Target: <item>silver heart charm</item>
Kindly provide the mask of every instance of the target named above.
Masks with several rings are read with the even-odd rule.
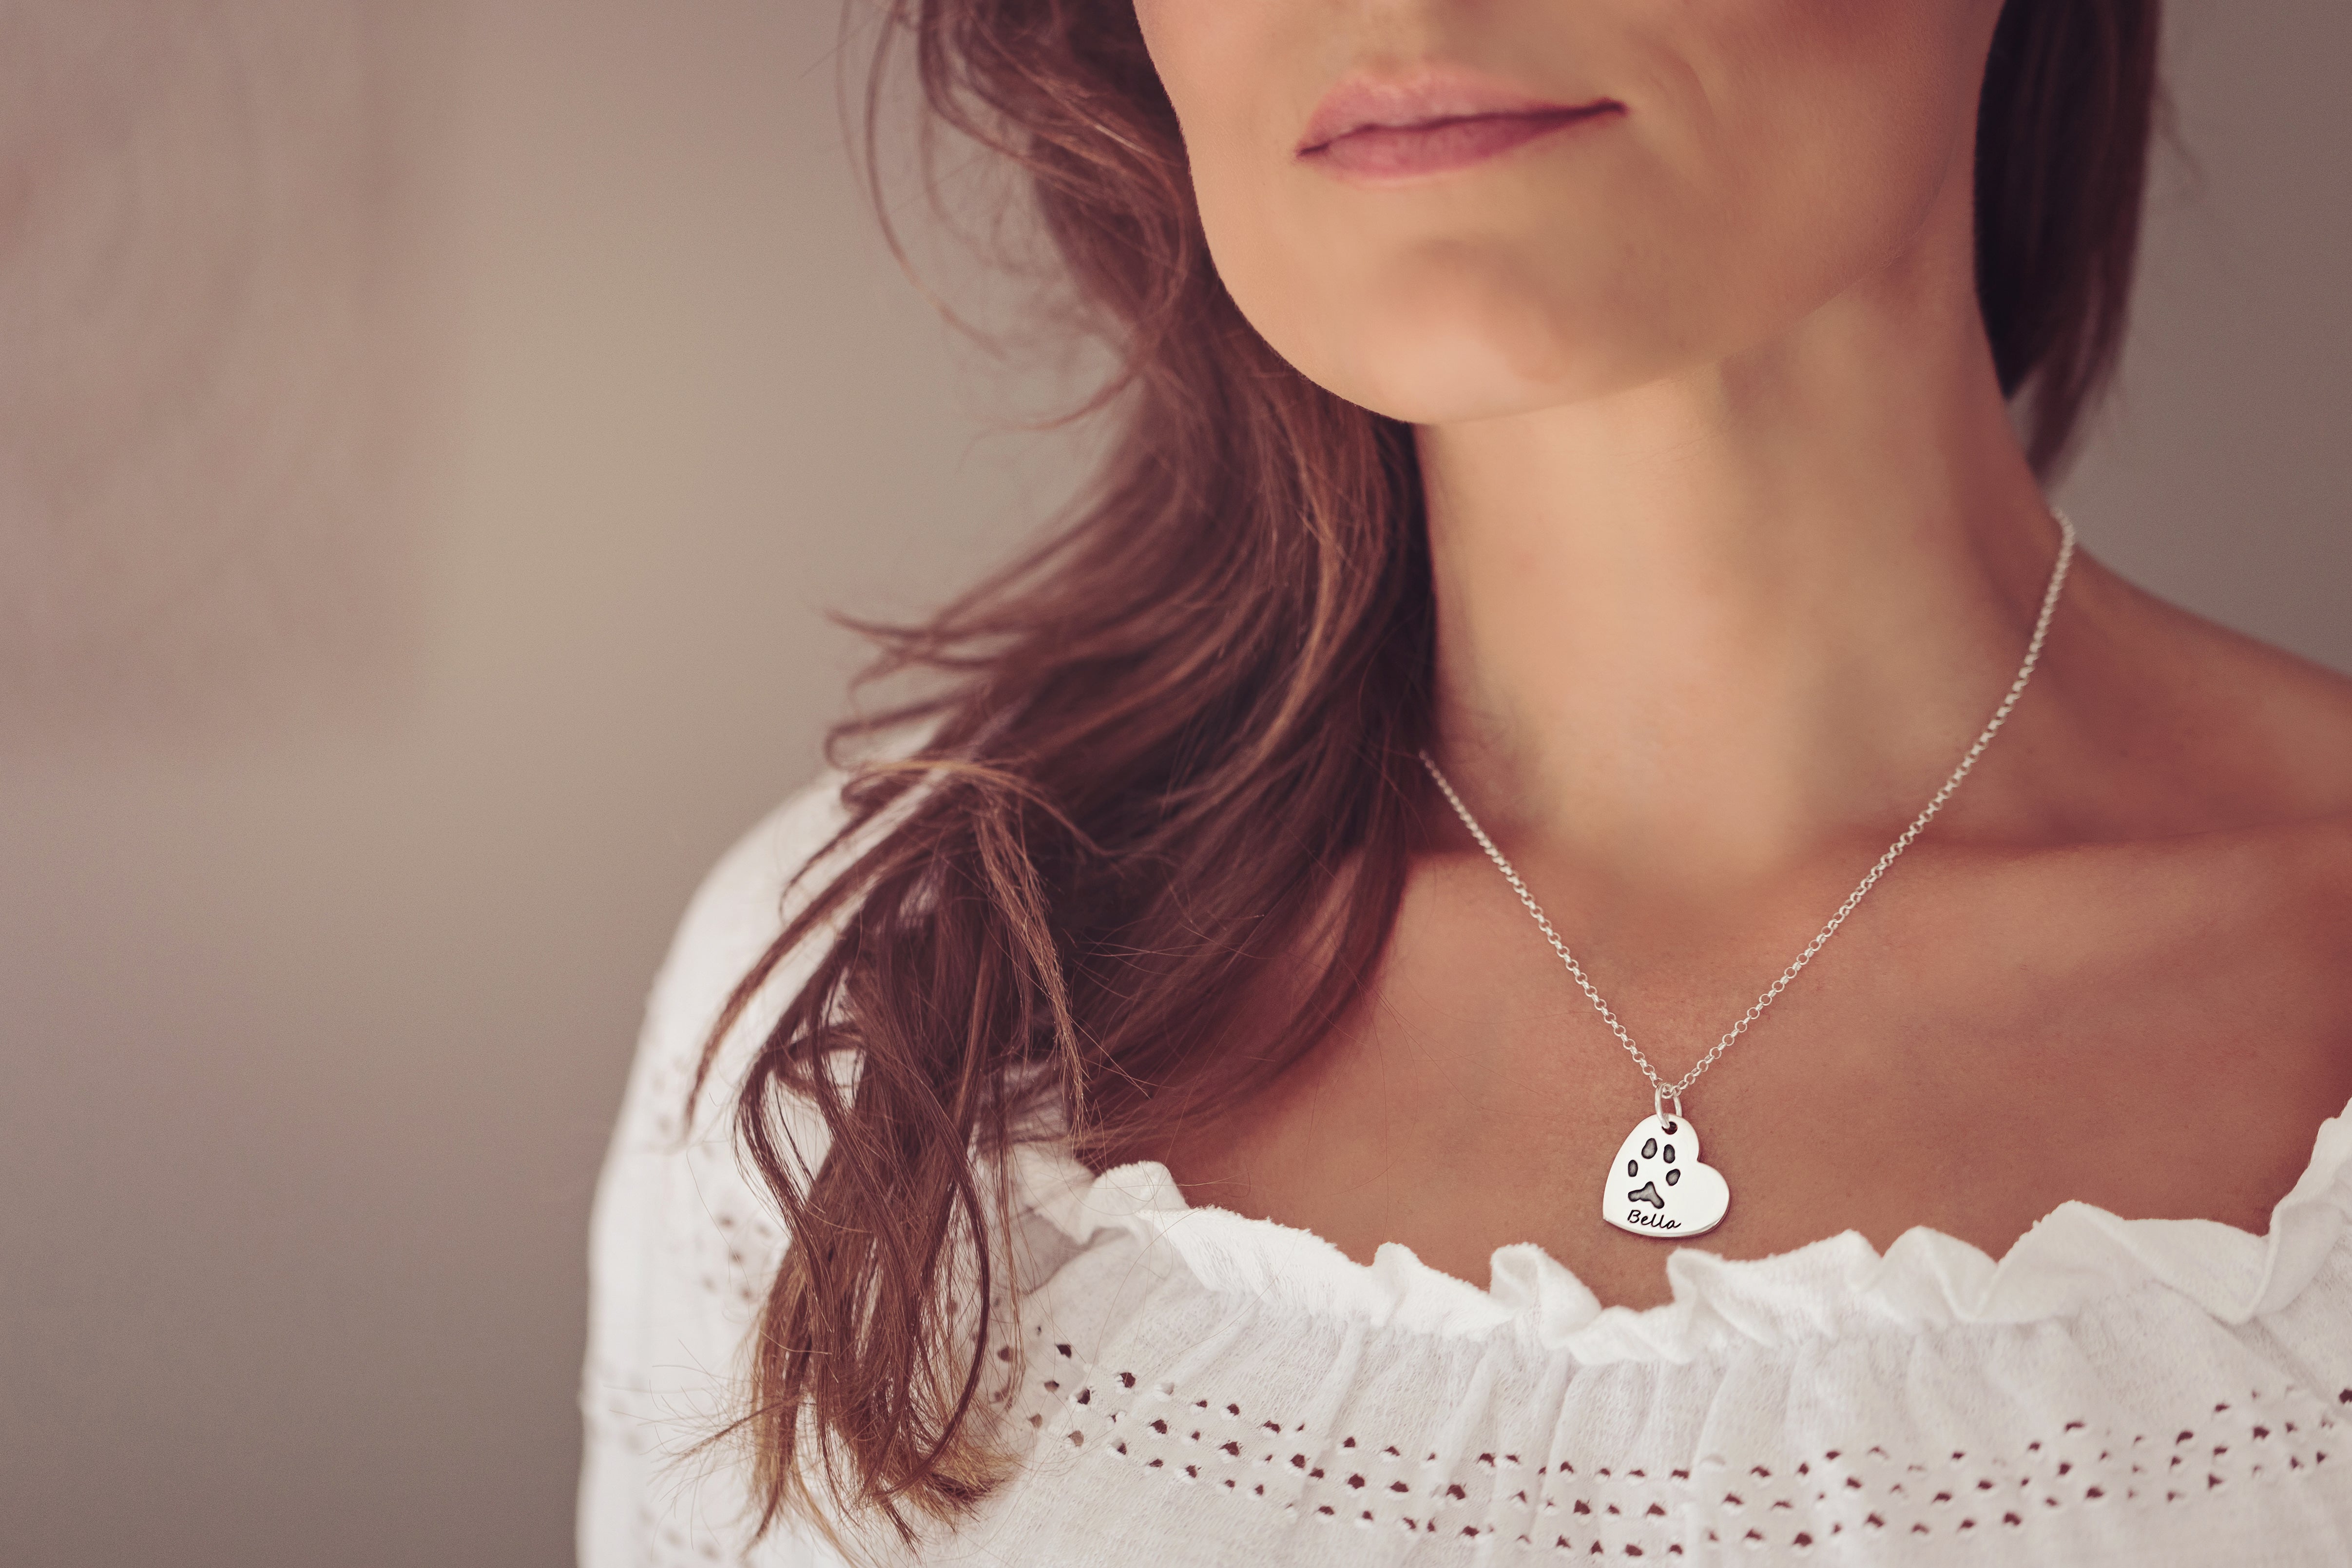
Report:
[[[1699,1161],[1699,1138],[1686,1116],[1654,1114],[1642,1121],[1625,1139],[1608,1174],[1601,1203],[1601,1216],[1610,1224],[1633,1234],[1657,1238],[1677,1239],[1707,1232],[1722,1221],[1730,1202],[1727,1184],[1719,1172]]]

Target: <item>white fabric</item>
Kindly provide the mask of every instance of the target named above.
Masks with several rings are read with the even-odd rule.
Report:
[[[2083,1203],[2062,1204],[1998,1261],[1948,1235],[1915,1228],[1883,1255],[1850,1232],[1767,1259],[1735,1263],[1687,1247],[1668,1259],[1674,1301],[1654,1310],[1604,1309],[1569,1270],[1531,1244],[1496,1249],[1487,1289],[1443,1275],[1391,1244],[1364,1268],[1311,1234],[1186,1203],[1162,1166],[1139,1163],[1094,1176],[1057,1148],[1028,1147],[1014,1159],[1026,1296],[1003,1394],[1034,1449],[971,1525],[915,1552],[919,1562],[1024,1564],[1416,1564],[1607,1561],[2340,1565],[2352,1551],[2352,1113],[2324,1125],[2308,1168],[2260,1237],[2213,1221],[2125,1220]],[[726,1120],[732,1081],[775,1004],[731,1039],[692,1131],[680,1138],[682,1097],[700,1040],[729,989],[778,929],[781,886],[842,820],[832,780],[786,805],[727,857],[695,900],[659,981],[595,1211],[580,1546],[583,1568],[708,1563],[833,1564],[831,1551],[789,1530],[746,1549],[740,1482],[724,1458],[676,1457],[713,1424],[782,1241],[765,1199],[736,1166]]]

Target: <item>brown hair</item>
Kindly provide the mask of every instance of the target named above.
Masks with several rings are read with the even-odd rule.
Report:
[[[1118,352],[1116,442],[1071,520],[1046,542],[916,628],[882,629],[875,675],[929,677],[928,696],[836,728],[836,743],[920,721],[926,738],[908,757],[858,771],[843,788],[855,848],[740,985],[710,1049],[789,952],[834,933],[752,1061],[737,1106],[738,1138],[779,1205],[791,1241],[755,1338],[746,1417],[763,1531],[783,1510],[914,1527],[968,1510],[1003,1469],[982,1386],[1005,1335],[976,1304],[1012,1296],[992,1234],[1006,1206],[1001,1155],[1030,1112],[1047,1111],[1095,1166],[1249,1094],[1320,1039],[1356,994],[1391,931],[1423,798],[1413,755],[1429,728],[1433,616],[1419,479],[1409,427],[1337,399],[1295,373],[1244,321],[1210,265],[1176,123],[1127,5],[1084,0],[882,0],[889,42],[908,44],[932,116],[1018,164],[1073,287]],[[1983,89],[1977,169],[1979,295],[2004,393],[2030,397],[2029,456],[2048,473],[2113,369],[2123,333],[2155,96],[2158,0],[2013,0],[2000,23]],[[802,1161],[784,1125],[787,1097],[828,1129],[822,1160]],[[1278,1005],[1244,1001],[1282,963]]]

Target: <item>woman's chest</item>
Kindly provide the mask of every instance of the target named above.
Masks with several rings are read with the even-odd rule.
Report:
[[[1728,1185],[1729,1207],[1699,1246],[1730,1258],[1763,1258],[1851,1228],[1883,1250],[1914,1226],[1957,1236],[1996,1256],[2058,1204],[2080,1200],[2127,1217],[2210,1218],[2257,1233],[2308,1161],[2316,1127],[2352,1098],[2352,1037],[2345,1022],[2343,971],[2305,922],[2215,924],[2184,900],[2173,910],[2097,899],[1955,896],[1915,900],[1916,916],[1848,932],[1694,1084],[1683,1101],[1698,1155]],[[1448,913],[1407,906],[1383,971],[1352,1020],[1241,1115],[1164,1154],[1191,1198],[1316,1231],[1360,1261],[1391,1240],[1446,1271],[1479,1282],[1495,1247],[1536,1241],[1611,1303],[1664,1300],[1664,1242],[1605,1223],[1603,1214],[1670,1194],[1619,1169],[1628,1134],[1654,1108],[1651,1082],[1566,976],[1490,938],[1466,942],[1433,927]],[[1624,1016],[1672,1021],[1644,1045],[1664,1077],[1680,1076],[1718,1035],[1695,994],[1730,992],[1701,962],[1648,986],[1630,976]]]

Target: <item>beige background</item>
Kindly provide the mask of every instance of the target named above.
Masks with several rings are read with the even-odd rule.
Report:
[[[725,842],[805,775],[853,653],[820,608],[911,609],[966,575],[1048,504],[1073,467],[1066,443],[986,434],[1008,384],[945,336],[878,248],[844,157],[832,90],[832,0],[0,0],[0,1556],[18,1564],[557,1564],[568,1556],[585,1209],[646,984],[690,885]],[[2171,165],[2159,192],[2126,395],[2063,499],[2093,547],[2163,593],[2350,669],[2352,323],[2341,258],[2352,248],[2352,128],[2336,110],[2352,15],[2338,0],[2176,1],[2173,75],[2200,176]]]

